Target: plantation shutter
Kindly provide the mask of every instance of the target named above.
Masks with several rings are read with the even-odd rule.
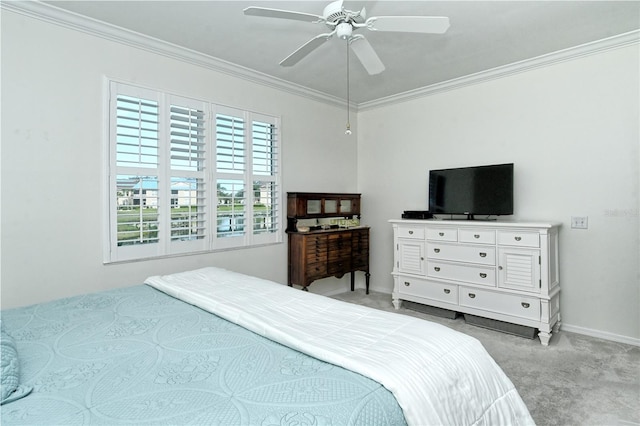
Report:
[[[273,234],[280,230],[279,191],[277,178],[279,174],[277,125],[274,118],[270,117],[254,115],[252,123],[252,168],[253,172],[252,179],[254,192],[253,197],[253,233],[255,242],[268,242],[272,240]]]
[[[206,161],[207,154],[206,143],[207,111],[204,103],[172,97],[169,111],[170,115],[169,123],[170,129],[170,207],[171,249],[172,253],[199,249],[203,250],[208,248],[208,219]]]
[[[159,233],[158,206],[160,201],[158,195],[159,174],[160,114],[159,99],[156,93],[140,89],[129,89],[115,83],[112,87],[111,100],[114,104],[111,115],[111,121],[116,128],[113,133],[111,175],[113,193],[111,197],[113,208],[110,214],[110,224],[113,236],[110,246],[112,256],[119,260],[137,256],[141,253],[146,256],[159,254]]]
[[[105,227],[104,262],[114,262],[282,242],[279,152],[278,130],[278,118],[212,104],[207,102],[109,81],[109,126],[106,200],[108,223]]]
[[[216,187],[217,195],[216,240],[215,245],[220,248],[235,247],[247,244],[245,226],[247,222],[246,181],[247,164],[246,123],[243,111],[227,108],[218,108],[215,115],[216,137]]]

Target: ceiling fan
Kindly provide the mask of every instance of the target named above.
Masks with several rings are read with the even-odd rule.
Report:
[[[244,11],[244,15],[296,20],[326,25],[331,31],[316,36],[304,44],[280,62],[280,65],[287,67],[294,65],[336,34],[339,38],[347,41],[352,50],[370,75],[381,73],[386,68],[371,45],[362,34],[354,34],[355,31],[365,28],[370,31],[391,32],[427,33],[442,34],[449,28],[449,18],[436,16],[392,16],[366,17],[366,11],[364,7],[359,11],[346,10],[343,5],[343,0],[338,0],[331,3],[325,7],[322,15],[317,15],[293,11],[259,7],[247,7]]]

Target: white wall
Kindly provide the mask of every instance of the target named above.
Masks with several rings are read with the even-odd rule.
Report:
[[[102,265],[102,244],[103,156],[104,76],[245,109],[281,116],[283,172],[283,191],[317,191],[354,192],[356,188],[356,140],[343,135],[344,111],[340,108],[252,83],[224,74],[10,12],[2,9],[2,137],[1,184],[2,253],[1,264],[2,308],[24,305],[66,296],[141,283],[148,276],[214,265],[286,283],[287,243],[267,247],[131,263]],[[312,291],[334,291],[347,289],[347,281],[333,279],[321,286],[311,286]]]
[[[626,341],[640,343],[639,162],[639,50],[637,44],[486,82],[359,113],[358,190],[364,194],[363,210],[372,226],[372,286],[377,290],[389,292],[392,287],[392,231],[387,219],[399,218],[403,210],[427,210],[427,177],[429,169],[509,162],[515,162],[515,219],[563,222],[560,237],[561,310],[564,329]],[[589,216],[589,230],[570,229],[570,216]]]

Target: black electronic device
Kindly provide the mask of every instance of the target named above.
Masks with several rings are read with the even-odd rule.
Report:
[[[403,220],[404,219],[429,219],[433,218],[433,214],[431,212],[427,211],[404,211],[402,215]]]
[[[466,215],[468,219],[473,219],[475,215],[482,215],[493,216],[513,214],[513,183],[514,167],[513,163],[435,170],[429,170],[429,210],[431,214],[439,214]]]

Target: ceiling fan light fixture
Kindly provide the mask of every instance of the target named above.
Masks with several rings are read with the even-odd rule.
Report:
[[[342,22],[336,26],[336,33],[338,37],[344,40],[346,40],[350,38],[352,34],[353,28],[351,24],[346,22]]]

